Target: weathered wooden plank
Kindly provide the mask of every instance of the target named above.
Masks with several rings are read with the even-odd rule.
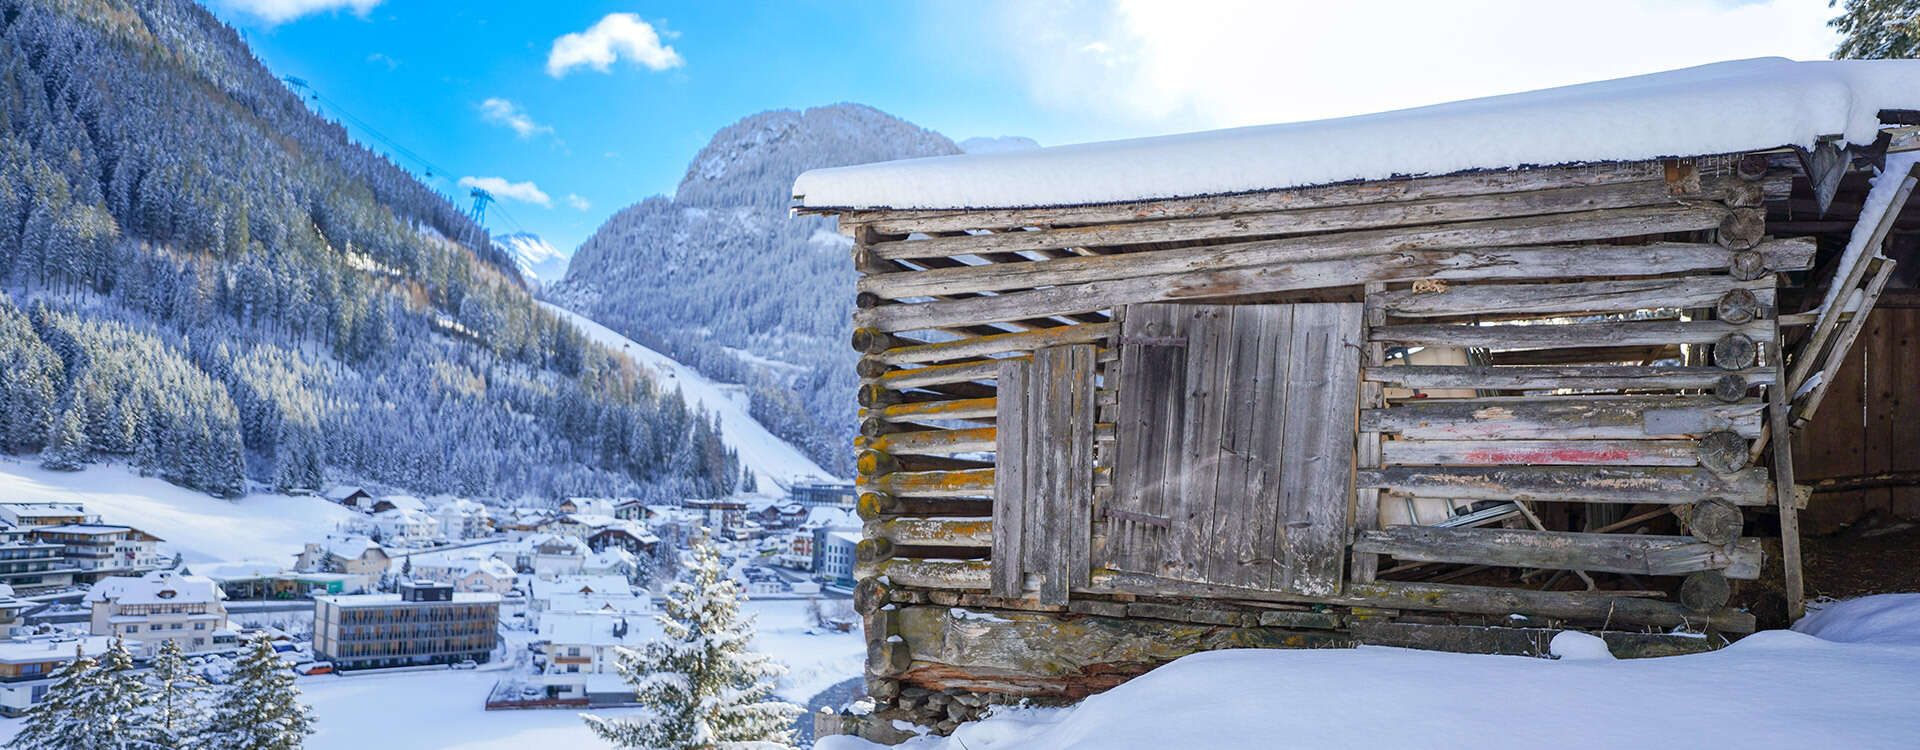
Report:
[[[995,522],[985,519],[920,518],[894,518],[871,522],[866,525],[865,535],[870,538],[887,540],[896,546],[981,548],[993,547]]]
[[[1239,394],[1232,392],[1229,374],[1222,369],[1230,363],[1234,307],[1205,305],[1182,307],[1179,312],[1187,317],[1185,420],[1179,440],[1181,451],[1177,474],[1172,475],[1179,481],[1177,510],[1171,513],[1170,541],[1178,557],[1170,574],[1195,580],[1207,580],[1209,559],[1213,550],[1216,485],[1222,457],[1221,427]]]
[[[1738,505],[1762,505],[1768,502],[1770,489],[1766,470],[1754,468],[1723,475],[1706,469],[1669,467],[1508,466],[1487,468],[1463,467],[1395,467],[1357,472],[1359,486],[1394,490],[1419,497],[1483,500],[1516,500],[1562,502],[1684,504],[1705,497],[1720,496]]]
[[[898,365],[970,359],[1014,352],[1026,352],[1051,346],[1081,343],[1097,343],[1115,332],[1114,323],[1087,323],[1026,331],[962,338],[949,341],[910,344],[871,352],[878,361],[890,365]]]
[[[1724,207],[1671,205],[1468,222],[1422,227],[1363,231],[1107,255],[1079,256],[1047,261],[958,266],[916,272],[864,276],[858,283],[858,291],[889,299],[1001,291],[1174,273],[1291,263],[1433,249],[1555,244],[1706,229],[1719,225],[1727,213]],[[929,246],[932,241],[900,243],[901,248]]]
[[[876,383],[886,388],[898,390],[928,386],[986,380],[991,380],[998,376],[1000,360],[991,359],[961,363],[933,365],[912,369],[895,370],[881,375],[875,379]]]
[[[946,471],[894,472],[871,477],[867,487],[897,498],[989,496],[993,493],[995,485],[995,470],[990,468]]]
[[[1210,364],[1217,382],[1207,392],[1210,401],[1238,403],[1222,407],[1216,433],[1204,436],[1200,450],[1216,454],[1216,476],[1210,493],[1212,529],[1206,532],[1211,540],[1202,570],[1203,579],[1247,584],[1257,576],[1252,561],[1258,560],[1254,527],[1257,510],[1272,503],[1257,484],[1249,487],[1248,477],[1258,471],[1252,464],[1264,456],[1256,445],[1256,414],[1280,412],[1261,412],[1266,395],[1258,382],[1263,338],[1268,342],[1268,358],[1272,355],[1273,320],[1284,315],[1290,322],[1290,311],[1276,306],[1241,306],[1226,308],[1223,316],[1227,331],[1216,359]]]
[[[1030,542],[1023,536],[1027,526],[1026,509],[1032,501],[1028,496],[1030,463],[1027,458],[1027,438],[1032,428],[1031,407],[1030,360],[1008,360],[1000,363],[998,378],[999,398],[1006,402],[1007,407],[999,417],[996,444],[997,468],[993,501],[991,592],[997,596],[1019,597],[1024,587],[1026,547]]]
[[[1770,274],[1744,281],[1727,276],[1696,276],[1532,284],[1455,284],[1436,290],[1392,290],[1377,295],[1379,304],[1390,315],[1408,317],[1526,313],[1560,313],[1565,314],[1621,312],[1643,309],[1711,307],[1732,290],[1748,292],[1760,305],[1773,306],[1776,279]]]
[[[992,427],[947,430],[929,430],[895,433],[871,438],[867,444],[872,449],[896,455],[921,455],[944,456],[996,450],[996,430]]]
[[[1757,579],[1763,557],[1759,539],[1748,538],[1726,547],[1709,544],[1693,538],[1489,528],[1447,528],[1423,526],[1396,526],[1359,533],[1355,542],[1355,549],[1412,561],[1481,564],[1498,566],[1625,573],[1640,575],[1680,575],[1703,570],[1723,570],[1729,578]]]
[[[1473,347],[1506,350],[1682,344],[1711,344],[1730,334],[1744,335],[1755,341],[1770,341],[1777,331],[1771,320],[1756,320],[1740,326],[1717,321],[1634,320],[1556,324],[1413,324],[1381,326],[1368,331],[1372,340],[1411,346]]]
[[[1111,507],[1131,516],[1109,515],[1108,568],[1158,573],[1173,559],[1170,540],[1171,516],[1177,510],[1182,429],[1186,419],[1187,317],[1174,305],[1139,305],[1127,307],[1123,322],[1122,354],[1118,383],[1118,454],[1114,462],[1115,490]]]
[[[1334,260],[1301,262],[1247,268],[1211,269],[1075,284],[983,297],[880,306],[855,311],[856,325],[888,331],[915,330],[966,324],[1012,321],[1040,316],[1103,310],[1120,304],[1206,299],[1362,284],[1377,281],[1552,278],[1577,277],[1602,269],[1615,276],[1649,276],[1725,269],[1735,252],[1707,243],[1655,243],[1635,246],[1590,245],[1398,251]],[[1795,270],[1809,264],[1814,246],[1810,239],[1764,241],[1757,249],[1772,270]]]
[[[1360,182],[1236,194],[1082,206],[1000,209],[910,210],[891,209],[838,211],[842,227],[869,226],[878,233],[901,234],[1015,227],[1047,227],[1143,221],[1420,200],[1626,183],[1665,178],[1665,169],[1661,160],[1635,162],[1472,172],[1450,175]],[[1781,170],[1769,175],[1762,188],[1776,191],[1791,184],[1791,171]],[[1716,196],[1700,196],[1708,200],[1718,200]]]
[[[1350,231],[1649,206],[1671,207],[1676,202],[1664,179],[1596,186],[1577,186],[1512,193],[1237,214],[1230,216],[1099,224],[1045,229],[909,239],[877,243],[870,248],[877,257],[891,259],[959,256],[1081,247],[1111,247],[1150,243]],[[1717,194],[1745,184],[1730,176],[1706,189]]]
[[[1399,434],[1406,439],[1623,439],[1698,437],[1713,431],[1728,430],[1749,438],[1759,435],[1762,403],[1752,399],[1727,404],[1709,396],[1532,396],[1412,401],[1361,413],[1361,429]]]
[[[1798,505],[1794,496],[1795,471],[1792,454],[1791,410],[1792,406],[1791,396],[1783,384],[1768,388],[1769,421],[1772,434],[1772,465],[1775,481],[1775,504],[1778,511],[1781,536],[1784,593],[1787,600],[1787,616],[1790,623],[1805,615],[1805,588],[1802,564]],[[1787,374],[1783,363],[1776,358],[1776,375],[1782,384],[1787,382]]]
[[[1701,389],[1713,388],[1729,375],[1739,377],[1748,386],[1770,384],[1773,380],[1772,368],[1757,368],[1741,371],[1729,371],[1714,367],[1636,366],[1413,366],[1368,367],[1364,374],[1368,381],[1396,387],[1419,389],[1483,389],[1487,390],[1604,389],[1634,390]]]
[[[1351,509],[1359,392],[1358,378],[1363,308],[1360,304],[1293,305],[1295,315],[1286,381],[1285,432],[1291,437],[1282,455],[1281,490],[1285,505],[1281,576],[1276,588],[1308,595],[1332,595],[1340,592]]]
[[[1695,466],[1699,464],[1698,443],[1689,440],[1385,440],[1382,447],[1385,464],[1410,466],[1535,465]]]
[[[941,420],[957,420],[987,418],[995,417],[997,412],[997,398],[978,398],[919,402],[887,405],[871,411],[883,420],[896,423]]]

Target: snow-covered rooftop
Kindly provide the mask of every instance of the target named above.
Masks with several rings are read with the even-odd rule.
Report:
[[[1838,135],[1847,143],[1866,144],[1877,138],[1881,109],[1920,109],[1920,60],[1796,62],[1777,57],[1724,62],[1648,75],[1352,117],[1020,151],[925,158],[809,171],[797,178],[792,192],[803,208],[960,209],[1079,205],[1258,191],[1363,180],[1533,166],[1727,153],[1815,143],[1818,138]]]
[[[610,646],[639,647],[660,636],[660,630],[651,615],[550,613],[543,616],[539,628],[539,638],[557,645]],[[626,623],[624,636],[618,633],[622,621]]]
[[[106,635],[86,637],[38,637],[0,641],[0,663],[20,663],[72,659],[78,648],[88,656],[97,656],[105,652],[112,639]]]
[[[365,594],[331,595],[313,597],[317,601],[323,601],[345,607],[394,605],[403,603],[410,604],[432,605],[445,602],[435,601],[405,602],[399,593],[384,593],[382,594]],[[500,603],[502,596],[492,593],[453,592],[451,602],[456,603]]]
[[[213,579],[204,576],[180,575],[170,571],[153,571],[139,577],[107,577],[94,584],[85,597],[88,602],[110,601],[122,606],[168,603],[215,603],[224,597]]]

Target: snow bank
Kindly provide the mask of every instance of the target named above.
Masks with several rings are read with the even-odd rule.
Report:
[[[790,444],[775,436],[750,415],[747,395],[737,387],[714,382],[692,368],[638,343],[582,315],[547,302],[541,302],[549,309],[571,321],[591,339],[625,354],[638,364],[659,376],[657,382],[665,389],[679,388],[687,402],[717,416],[722,429],[724,442],[739,453],[741,463],[755,472],[758,485],[763,491],[773,487],[788,487],[796,480],[832,478],[830,474]]]
[[[1812,609],[1807,616],[1794,625],[1794,630],[1826,640],[1838,642],[1920,647],[1920,592],[1877,595],[1825,604]]]
[[[0,459],[0,497],[9,500],[78,502],[106,523],[131,526],[163,538],[161,550],[180,553],[197,569],[211,565],[263,564],[275,570],[291,565],[306,542],[317,540],[342,524],[360,517],[358,513],[318,497],[255,493],[236,500],[223,500],[152,477],[143,477],[121,465],[94,465],[77,472],[48,471],[19,459]]]
[[[1920,108],[1920,61],[1797,61],[1764,58],[1719,63],[1655,74],[1345,118],[1011,152],[927,158],[809,171],[798,178],[792,190],[803,206],[817,208],[980,208],[1084,204],[1253,191],[1408,175],[1439,175],[1467,170],[1724,153],[1813,143],[1819,137],[1838,134],[1848,143],[1867,144],[1876,137],[1880,108]]]
[[[959,729],[952,738],[920,737],[899,747],[911,750],[1110,750],[1186,748],[1462,748],[1500,750],[1714,747],[1769,748],[1911,748],[1920,733],[1920,647],[1832,642],[1789,630],[1758,633],[1715,653],[1640,660],[1554,660],[1367,647],[1351,650],[1236,650],[1191,655],[1069,709],[1011,709]],[[1829,610],[1835,618],[1860,624],[1904,608],[1899,621],[1920,624],[1920,595],[1905,595],[1898,605],[1874,603],[1878,596]],[[855,738],[834,736],[816,745],[821,750],[871,750],[875,746]]]

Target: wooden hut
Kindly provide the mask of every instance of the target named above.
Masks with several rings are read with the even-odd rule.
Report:
[[[1920,137],[1920,63],[1799,63],[1759,60],[1360,118],[1024,152],[916,160],[809,172],[794,185],[798,212],[837,215],[860,276],[852,344],[861,354],[859,610],[866,616],[868,688],[880,710],[851,730],[883,737],[895,717],[946,729],[1007,697],[1081,698],[1192,651],[1238,647],[1345,647],[1360,643],[1537,655],[1561,628],[1595,631],[1622,657],[1709,649],[1756,628],[1755,613],[1728,605],[1735,583],[1769,577],[1795,617],[1803,606],[1797,518],[1810,496],[1796,484],[1792,451],[1881,295],[1913,242],[1899,229]]]

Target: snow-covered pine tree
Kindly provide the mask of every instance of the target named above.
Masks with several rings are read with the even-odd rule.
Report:
[[[136,746],[140,735],[139,718],[145,711],[145,690],[132,672],[133,660],[122,642],[116,639],[99,659],[88,657],[76,647],[76,659],[62,667],[41,703],[30,708],[21,731],[8,746],[11,750],[122,750]]]
[[[695,541],[692,581],[674,583],[658,619],[664,637],[639,650],[619,649],[618,671],[635,689],[638,702],[652,711],[638,719],[608,719],[582,715],[597,736],[620,747],[638,750],[768,750],[792,746],[791,722],[801,711],[800,707],[772,698],[775,682],[786,668],[749,649],[754,632],[752,616],[741,615],[739,586],[728,577],[716,551],[705,539]]]
[[[86,461],[88,452],[88,441],[83,429],[85,422],[83,402],[76,399],[57,419],[48,444],[42,454],[42,467],[62,471],[74,471],[82,468]]]
[[[309,707],[302,703],[294,679],[275,653],[269,640],[263,635],[251,639],[209,716],[204,745],[212,750],[298,750],[312,731],[313,721]]]
[[[205,729],[208,718],[206,702],[213,692],[210,684],[190,669],[184,653],[175,640],[163,642],[150,664],[150,669],[145,676],[149,713],[145,724],[144,739],[157,749],[180,750],[195,746]]]

